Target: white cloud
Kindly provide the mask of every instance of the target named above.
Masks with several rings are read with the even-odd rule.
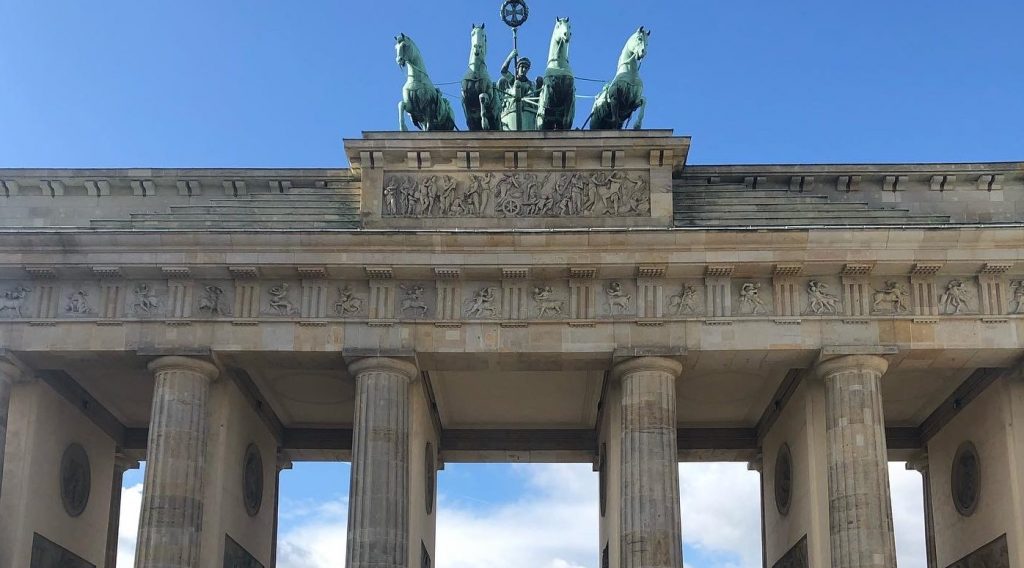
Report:
[[[527,491],[500,505],[483,505],[439,496],[436,565],[440,568],[518,568],[525,565],[543,568],[595,568],[598,564],[598,510],[597,477],[588,465],[578,464],[512,465],[524,479]],[[744,464],[680,464],[684,543],[704,553],[730,555],[738,560],[738,564],[701,568],[757,568],[761,561],[758,475],[747,471]],[[281,514],[291,528],[281,534],[278,550],[280,568],[332,568],[343,564],[347,525],[347,498],[340,497],[317,502],[282,500]],[[920,475],[905,471],[902,463],[890,464],[894,517],[900,568],[925,568]],[[119,566],[132,566],[142,491],[142,484],[125,488],[122,499],[118,557]]]

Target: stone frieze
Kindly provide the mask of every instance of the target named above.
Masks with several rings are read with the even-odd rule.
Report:
[[[382,216],[407,218],[501,218],[610,217],[650,217],[650,171],[614,169],[609,170],[555,171],[528,171],[438,174],[410,173],[392,173],[384,177],[383,185]]]

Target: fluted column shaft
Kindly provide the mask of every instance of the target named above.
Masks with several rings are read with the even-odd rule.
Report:
[[[895,568],[896,562],[881,389],[881,377],[888,368],[885,358],[872,355],[847,355],[824,361],[818,365],[817,373],[825,382],[827,455],[832,568]]]
[[[210,383],[218,376],[218,368],[207,362],[186,357],[170,356],[151,361],[149,368],[156,376],[147,450],[147,462],[136,558],[136,568],[194,568],[200,565],[200,539],[203,517],[203,483],[207,442]]]
[[[405,568],[408,561],[409,514],[409,453],[410,413],[409,384],[417,375],[416,366],[403,361],[386,358],[367,358],[351,364],[349,370],[356,380],[356,387],[346,566],[350,568]]]
[[[621,380],[622,441],[621,448],[621,568],[683,568],[679,490],[675,381],[682,368],[678,361],[657,357],[640,357],[618,364],[613,375]]]
[[[23,378],[23,373],[20,367],[12,362],[4,359],[0,359],[0,493],[2,493],[2,487],[4,463],[4,459],[6,448],[7,428],[11,394],[14,382]]]

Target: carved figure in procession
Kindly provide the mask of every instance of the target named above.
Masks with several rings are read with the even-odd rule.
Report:
[[[147,283],[140,283],[134,288],[133,292],[135,299],[132,305],[132,311],[135,313],[153,313],[159,309],[159,302],[155,294]]]
[[[270,296],[269,305],[271,309],[279,315],[290,315],[298,313],[299,311],[288,298],[289,290],[289,286],[286,282],[272,287],[267,291]]]
[[[641,26],[627,41],[620,55],[616,74],[612,81],[606,84],[596,98],[589,119],[590,128],[595,130],[608,129],[621,130],[635,112],[640,111],[633,124],[633,129],[641,129],[646,107],[646,100],[643,96],[643,82],[639,73],[641,60],[645,59],[649,38],[652,33]]]
[[[1013,301],[1015,304],[1012,314],[1024,314],[1024,281],[1019,280],[1010,283],[1013,290]]]
[[[812,313],[820,315],[824,313],[830,313],[834,314],[838,313],[838,297],[827,292],[828,285],[822,282],[811,280],[808,285],[809,308]]]
[[[538,309],[538,317],[544,317],[549,313],[560,316],[562,312],[564,301],[555,299],[553,290],[551,286],[543,286],[539,287],[535,287],[533,291],[533,297]]]
[[[873,295],[873,310],[878,311],[883,311],[895,314],[905,313],[909,311],[908,301],[909,297],[909,292],[906,287],[894,281],[887,281],[883,290],[876,290]]]
[[[407,79],[403,89],[403,100],[398,104],[399,116],[399,126],[401,131],[408,131],[405,117],[408,113],[417,129],[427,131],[450,131],[455,129],[454,114],[450,103],[439,89],[435,87],[429,77],[421,52],[410,37],[403,33],[395,37],[396,61],[399,66],[407,71]]]
[[[966,308],[970,297],[970,293],[966,285],[962,280],[954,279],[947,284],[946,291],[940,296],[940,304],[944,305],[944,310],[946,314],[959,314]]]
[[[363,303],[362,298],[357,297],[350,286],[347,285],[338,289],[339,293],[339,298],[335,305],[335,311],[340,316],[350,316],[356,314],[361,310]]]
[[[88,301],[88,293],[84,290],[79,289],[68,296],[68,300],[65,306],[65,313],[82,314],[88,314],[92,312],[92,309]]]
[[[199,300],[198,309],[201,312],[207,312],[213,315],[229,315],[227,309],[221,305],[221,301],[225,291],[221,287],[214,285],[205,285],[202,294]]]
[[[475,317],[496,317],[499,309],[496,304],[497,300],[497,289],[493,287],[484,287],[477,291],[469,302],[469,306],[466,311],[466,317],[472,318]]]
[[[739,296],[742,310],[746,313],[752,315],[761,313],[762,314],[767,313],[766,307],[763,301],[760,297],[760,292],[761,284],[757,283],[747,282],[742,285]]]
[[[694,314],[696,309],[697,290],[692,286],[683,283],[679,293],[671,296],[669,300],[669,311],[674,315],[680,315],[684,313]]]
[[[617,310],[620,313],[627,313],[632,296],[624,291],[620,282],[612,282],[605,291],[608,298],[609,309],[613,311]]]
[[[487,130],[501,130],[501,99],[489,74],[486,63],[487,51],[487,36],[484,23],[479,26],[473,24],[471,35],[471,46],[469,62],[469,68],[462,80],[462,101],[468,129],[472,131]]]
[[[9,311],[14,313],[18,318],[23,316],[21,309],[25,301],[30,290],[22,286],[18,286],[4,291],[0,296],[0,313],[4,313]]]
[[[403,314],[407,311],[419,311],[420,318],[427,316],[428,308],[423,298],[425,290],[422,285],[399,285],[404,294],[400,304],[400,309]]]
[[[569,62],[569,43],[571,39],[571,29],[569,18],[556,18],[555,26],[550,42],[547,66],[540,88],[538,107],[537,125],[540,130],[571,130],[575,115],[575,80]]]

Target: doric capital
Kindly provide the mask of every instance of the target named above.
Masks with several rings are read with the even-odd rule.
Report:
[[[620,380],[623,376],[640,372],[649,371],[665,373],[669,374],[673,377],[677,377],[682,371],[682,364],[676,360],[663,357],[651,356],[642,356],[629,359],[621,362],[615,365],[612,370],[612,377]]]
[[[763,469],[764,463],[763,454],[758,453],[752,460],[748,462],[747,467],[748,471],[755,471],[759,473],[763,473]]]
[[[888,368],[888,361],[880,355],[856,354],[854,355],[843,355],[819,361],[815,368],[815,374],[820,378],[824,379],[839,372],[862,371],[870,371],[882,376]]]
[[[922,474],[927,474],[929,469],[929,461],[928,454],[925,450],[920,452],[916,453],[908,459],[905,466],[907,470],[912,470],[917,471]]]
[[[121,472],[122,474],[126,471],[140,468],[140,463],[141,462],[119,451],[114,454],[114,466],[115,470]]]
[[[387,372],[400,375],[404,377],[411,382],[417,378],[419,372],[417,367],[412,363],[398,359],[386,357],[367,357],[356,361],[348,365],[349,372],[353,377],[357,377],[361,374],[369,372]]]
[[[203,360],[190,357],[180,356],[165,356],[154,360],[149,363],[148,368],[152,373],[159,373],[165,371],[184,371],[199,374],[212,381],[216,380],[219,375],[219,369],[211,363]]]

